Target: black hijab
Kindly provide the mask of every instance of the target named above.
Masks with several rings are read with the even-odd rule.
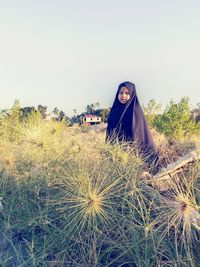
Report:
[[[148,163],[154,162],[158,160],[158,156],[156,152],[155,145],[150,131],[142,109],[139,102],[136,92],[135,85],[130,82],[124,82],[119,85],[113,105],[110,112],[108,120],[108,124],[106,134],[106,142],[113,142],[117,139],[119,142],[126,141],[136,145],[145,158],[148,158]],[[126,104],[122,104],[118,99],[118,95],[122,86],[127,87],[129,91],[130,97]]]

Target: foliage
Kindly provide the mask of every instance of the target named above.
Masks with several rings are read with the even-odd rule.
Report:
[[[60,110],[56,107],[55,109],[54,107],[53,113],[58,116],[56,118],[55,120],[58,121],[63,121],[68,122],[69,119],[66,115],[62,110]]]
[[[3,111],[1,114],[0,121],[0,135],[1,137],[12,141],[16,139],[18,135],[18,129],[17,129],[20,122],[21,112],[20,104],[18,100],[16,100],[10,110]]]
[[[189,102],[189,98],[183,97],[178,104],[173,101],[170,101],[170,103],[167,107],[163,114],[159,115],[156,116],[153,122],[153,126],[160,132],[165,134],[171,140],[183,138],[185,136],[190,133],[193,134],[198,134],[200,131],[200,124],[195,122],[192,117],[192,114],[190,108]]]
[[[19,102],[20,101],[16,100],[11,108],[11,109],[2,110],[0,113],[0,137],[11,141],[17,140],[19,138],[20,134],[21,125],[22,125],[28,121],[29,121],[29,119],[34,117],[34,116],[39,118],[43,121],[45,120],[47,116],[46,111],[47,111],[47,107],[46,106],[38,105],[38,110],[34,107],[21,107]],[[69,119],[62,110],[58,110],[57,118],[55,120],[59,122],[62,122],[68,125],[68,121]]]
[[[107,123],[110,111],[110,108],[103,108],[105,109],[101,109],[100,108],[99,113],[100,118],[101,116],[102,122]]]
[[[200,103],[197,103],[196,107],[192,110],[192,114],[193,118],[196,122],[200,122]]]
[[[157,115],[161,113],[161,104],[156,102],[156,100],[154,99],[150,99],[150,100],[145,107],[144,105],[143,108],[143,109],[147,120],[150,125],[153,126],[154,120],[156,119]]]
[[[97,111],[95,110],[99,108],[99,102],[95,102],[97,103],[92,103],[87,105],[86,108],[86,114],[94,114],[95,111]]]
[[[42,118],[45,119],[47,115],[46,114],[47,110],[47,106],[38,105],[38,110],[41,114]]]

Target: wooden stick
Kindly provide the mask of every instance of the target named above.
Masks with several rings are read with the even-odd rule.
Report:
[[[148,177],[147,183],[150,184],[155,187],[160,191],[164,191],[175,187],[179,181],[180,178],[179,178],[178,174],[184,170],[184,168],[188,166],[188,164],[192,163],[196,161],[200,160],[200,155],[199,151],[193,151],[188,154],[180,158],[180,159],[173,163],[168,165],[166,168],[161,169],[161,171],[157,174],[154,176]]]

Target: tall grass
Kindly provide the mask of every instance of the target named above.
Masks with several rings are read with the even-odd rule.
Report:
[[[161,193],[151,185],[147,185],[139,176],[146,167],[138,152],[134,150],[126,144],[104,144],[105,132],[96,132],[79,128],[73,129],[61,123],[43,121],[39,114],[33,114],[24,122],[18,121],[15,125],[15,133],[11,134],[13,127],[9,128],[9,122],[3,121],[7,126],[0,142],[0,266],[131,266],[198,266],[199,262],[200,199],[199,178],[199,163],[193,164],[181,177],[180,181],[174,189]],[[173,154],[174,159],[192,149],[198,147],[199,140],[187,141],[162,147],[161,154],[161,162],[167,158],[167,151]]]

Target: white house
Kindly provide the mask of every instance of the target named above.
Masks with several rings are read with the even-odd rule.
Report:
[[[101,117],[95,115],[89,114],[88,114],[82,117],[82,123],[84,124],[88,124],[92,125],[101,123]]]

